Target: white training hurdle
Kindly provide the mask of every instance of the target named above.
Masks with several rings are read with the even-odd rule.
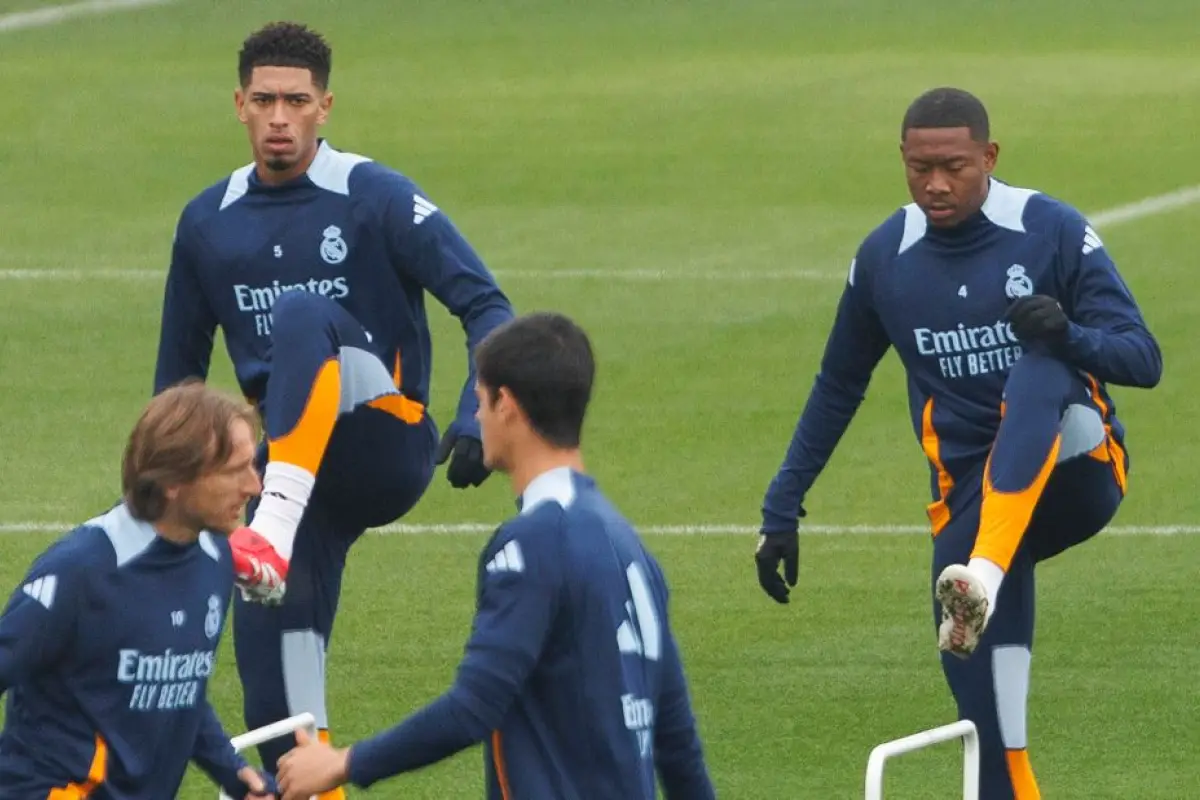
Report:
[[[975,725],[970,720],[960,720],[950,724],[923,731],[878,745],[870,752],[866,775],[865,800],[883,800],[883,780],[886,763],[891,758],[952,740],[962,740],[964,744],[964,756],[962,790],[964,800],[978,800],[980,760],[978,734]],[[231,741],[236,751],[240,752],[274,739],[293,734],[298,730],[305,729],[313,739],[318,736],[313,714],[303,713],[234,737]],[[218,796],[219,800],[232,800],[222,791]]]
[[[944,742],[962,739],[964,744],[964,758],[962,787],[964,800],[979,800],[980,756],[978,733],[975,725],[970,720],[960,720],[950,724],[923,731],[878,745],[870,753],[866,775],[866,800],[883,800],[883,775],[886,762],[891,758]]]
[[[299,730],[304,729],[312,739],[316,739],[318,734],[314,716],[310,713],[306,712],[242,734],[231,739],[235,751],[240,752],[272,740],[292,735]],[[221,791],[218,796],[218,800],[232,800],[227,794]]]

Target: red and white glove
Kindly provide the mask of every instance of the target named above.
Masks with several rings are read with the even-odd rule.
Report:
[[[235,580],[244,600],[275,606],[281,604],[286,591],[286,581],[289,564],[275,549],[268,540],[248,527],[240,527],[233,532],[228,539],[232,550]]]

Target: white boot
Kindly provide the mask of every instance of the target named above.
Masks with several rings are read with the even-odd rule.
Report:
[[[954,564],[945,568],[937,579],[935,591],[936,598],[942,607],[942,621],[939,627],[938,646],[940,650],[965,659],[976,650],[988,620],[988,598],[983,581],[965,565]]]

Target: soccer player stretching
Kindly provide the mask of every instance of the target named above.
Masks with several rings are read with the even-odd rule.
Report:
[[[416,504],[429,485],[435,464],[451,456],[446,476],[453,487],[479,485],[487,476],[476,421],[470,353],[489,331],[512,317],[512,307],[484,265],[445,215],[408,178],[363,156],[337,151],[317,135],[331,110],[330,49],[321,36],[301,25],[277,22],[249,36],[240,53],[236,110],[249,135],[254,160],[188,202],[178,222],[166,286],[154,391],[208,372],[216,327],[221,327],[241,390],[262,408],[267,442],[259,454],[264,490],[247,524],[230,537],[242,596],[234,600],[234,632],[238,670],[244,688],[246,725],[252,729],[298,713],[311,712],[326,736],[325,663],[348,551],[364,530],[399,519]],[[440,447],[434,422],[428,413],[431,349],[424,294],[428,291],[460,319],[467,335],[467,381]],[[272,771],[282,746],[275,741],[258,748],[265,767]]]
[[[595,375],[592,348],[584,332],[560,314],[533,314],[518,319],[493,333],[477,350],[479,413],[487,464],[508,474],[518,501],[519,515],[501,525],[481,552],[477,573],[477,610],[464,657],[451,690],[392,729],[342,751],[298,737],[299,746],[280,760],[279,782],[285,800],[302,800],[315,792],[348,783],[361,787],[442,760],[476,743],[485,741],[487,798],[535,798],[654,799],[656,769],[668,799],[701,800],[714,797],[668,612],[668,590],[662,571],[633,528],[584,472],[579,441]]]
[[[756,562],[762,587],[779,602],[787,602],[788,590],[777,569],[782,560],[787,583],[796,584],[798,555],[797,531],[805,498],[861,403],[874,369],[889,348],[894,346],[907,373],[912,425],[930,465],[932,502],[927,508],[933,535],[933,605],[943,669],[961,715],[978,725],[983,752],[981,796],[987,800],[1040,797],[1026,750],[1026,705],[1033,631],[1035,565],[1094,536],[1111,521],[1127,490],[1126,435],[1106,386],[1154,387],[1161,377],[1161,353],[1129,291],[1095,231],[1075,208],[1037,191],[1011,186],[992,177],[998,154],[984,106],[966,91],[934,89],[913,101],[902,123],[901,150],[913,203],[898,211],[866,237],[853,259],[821,366],[780,470],[766,493]]]
[[[230,549],[224,535],[236,527],[246,503],[262,486],[254,466],[256,415],[251,407],[197,383],[165,391],[148,404],[127,442],[122,469],[123,503],[67,533],[35,560],[0,617],[0,693],[8,692],[5,726],[0,736],[0,800],[101,797],[128,800],[159,800],[176,796],[190,761],[195,763],[232,797],[242,798],[267,789],[262,776],[236,754],[207,698],[234,580]]]

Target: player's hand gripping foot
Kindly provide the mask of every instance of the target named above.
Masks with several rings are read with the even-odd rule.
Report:
[[[960,658],[966,658],[976,649],[985,627],[987,619],[988,600],[983,583],[964,565],[954,564],[945,568],[937,579],[935,591],[937,600],[942,606],[942,619],[939,629],[938,644],[939,650],[950,653]]]
[[[243,599],[270,605],[280,605],[285,592],[288,562],[280,556],[269,541],[248,527],[240,527],[229,536],[235,574],[235,582],[242,594]]]

